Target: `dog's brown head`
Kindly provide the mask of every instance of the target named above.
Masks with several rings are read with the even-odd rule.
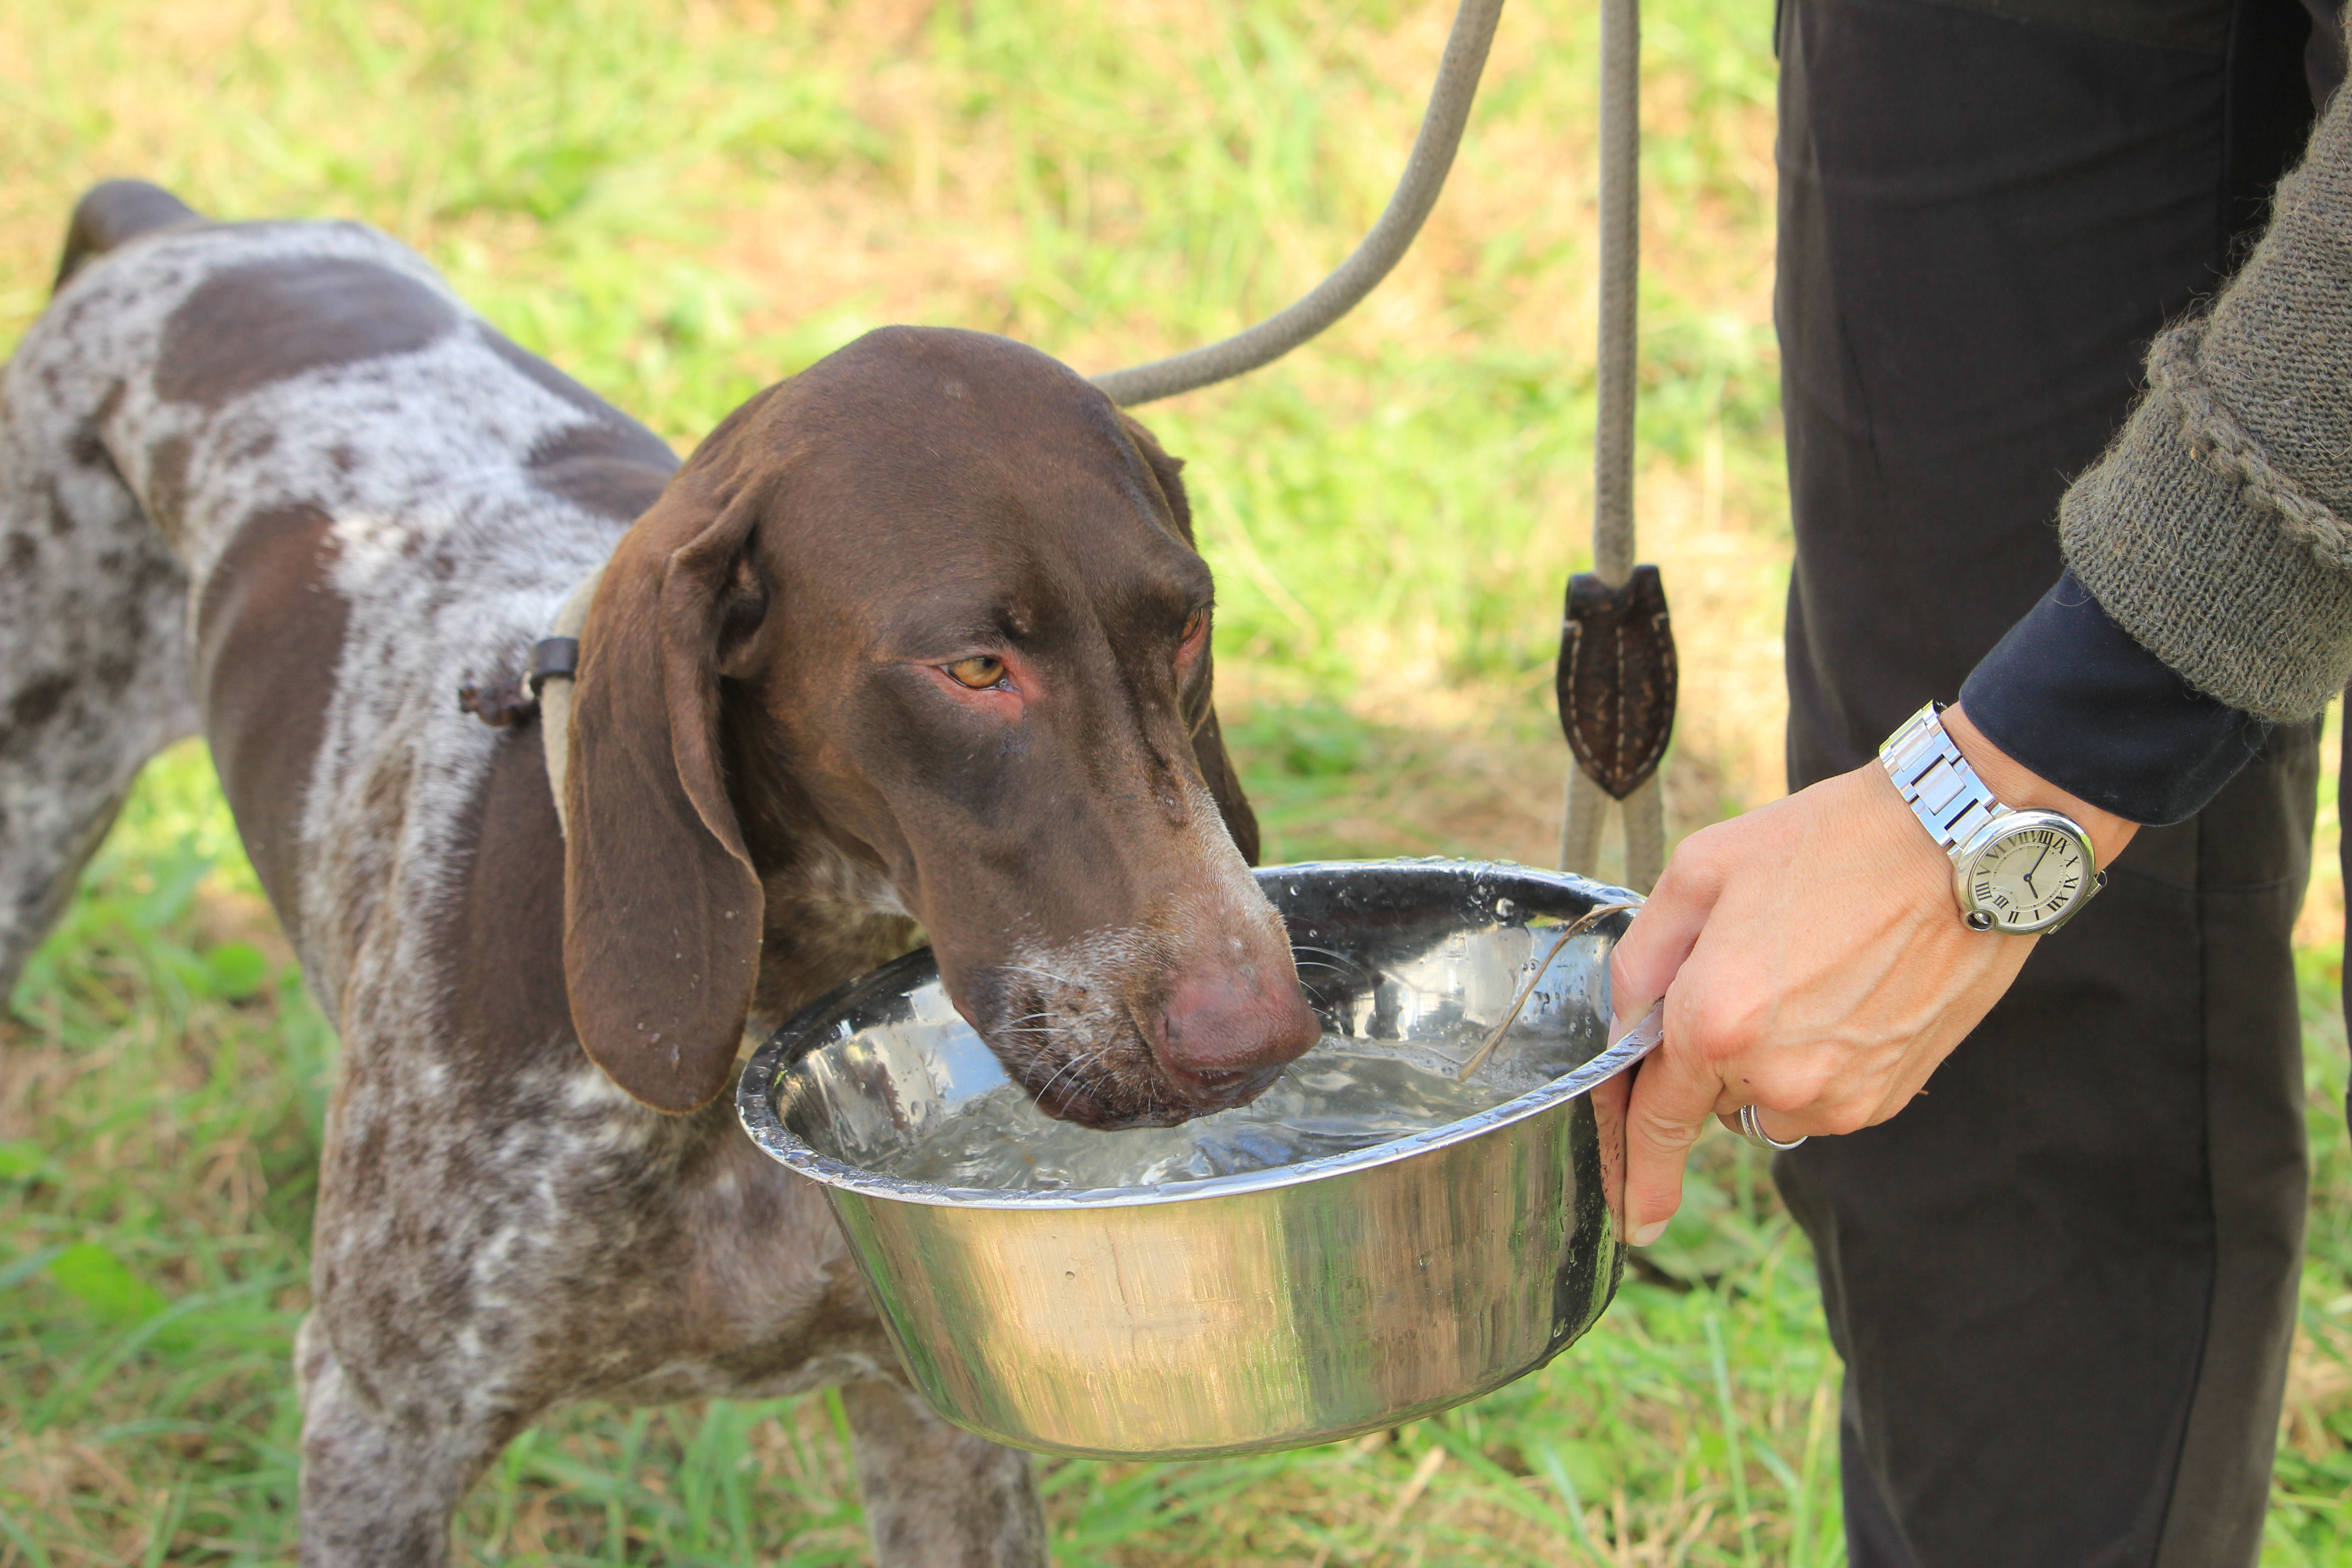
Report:
[[[1166,1123],[1248,1100],[1317,1037],[1279,919],[1249,877],[1257,830],[1226,760],[1211,702],[1211,574],[1194,548],[1177,462],[1072,371],[1013,342],[971,332],[895,327],[870,334],[745,405],[714,432],[622,542],[597,590],[583,640],[567,778],[566,968],[573,1018],[588,1053],[630,1094],[666,1111],[695,1110],[724,1089],[746,1016],[793,1007],[871,958],[837,940],[893,901],[929,931],[950,996],[1048,1110],[1099,1127]]]

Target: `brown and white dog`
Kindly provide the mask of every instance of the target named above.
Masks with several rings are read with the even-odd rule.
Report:
[[[0,995],[58,911],[145,758],[181,734],[205,733],[253,864],[342,1044],[315,1226],[312,1310],[299,1338],[305,1563],[440,1563],[452,1508],[506,1441],[553,1405],[845,1389],[869,1519],[886,1564],[1042,1563],[1045,1534],[1025,1458],[944,1425],[909,1394],[818,1192],[758,1153],[724,1100],[743,1037],[929,934],[956,1003],[1052,1110],[1100,1126],[1170,1121],[1250,1097],[1315,1037],[1280,923],[1246,871],[1256,840],[1211,709],[1210,590],[1173,460],[1089,384],[1053,360],[995,337],[933,329],[878,331],[744,405],[681,468],[654,436],[471,314],[421,259],[351,224],[209,224],[155,186],[113,183],[78,208],[58,292],[0,382]],[[491,728],[457,710],[456,691],[510,680],[572,589],[600,567],[573,699],[562,833],[536,725]]]

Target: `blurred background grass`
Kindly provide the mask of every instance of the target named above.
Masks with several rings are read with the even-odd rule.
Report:
[[[70,202],[99,177],[143,174],[219,216],[351,216],[415,245],[503,328],[687,447],[742,396],[879,322],[907,320],[1000,331],[1097,371],[1213,339],[1287,301],[1343,255],[1381,207],[1411,137],[1451,7],[1403,1],[872,0],[855,5],[732,0],[16,0],[0,33],[0,345],[39,311]],[[1521,2],[1507,9],[1460,164],[1420,247],[1360,314],[1282,365],[1145,413],[1188,472],[1220,590],[1221,704],[1275,858],[1442,852],[1549,861],[1563,760],[1549,692],[1559,594],[1589,528],[1595,18],[1584,4]],[[198,746],[158,761],[0,1026],[0,1565],[290,1562],[297,1427],[286,1356],[305,1299],[311,1170],[333,1039],[299,989]],[[1170,1466],[1047,1465],[1063,1564],[1834,1563],[1842,1561],[1835,1484],[1835,1363],[1821,1332],[1808,1257],[1745,1146],[1710,1139],[1685,1211],[1595,1332],[1548,1371],[1474,1405],[1358,1443],[1264,1458]],[[1788,551],[1770,323],[1770,5],[1650,0],[1645,16],[1643,555],[1664,566],[1684,651],[1685,704],[1667,791],[1678,833],[1779,790],[1779,616]],[[461,1563],[862,1563],[866,1552],[834,1401],[563,1414],[515,1445],[460,1519]],[[2340,892],[2331,868],[2313,895],[2304,947],[2320,1193],[2266,1563],[2352,1563],[2352,1162],[2341,1129]]]

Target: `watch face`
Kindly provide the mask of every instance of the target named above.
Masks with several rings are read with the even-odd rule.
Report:
[[[2093,869],[2086,844],[2074,833],[2057,826],[2011,826],[1970,857],[1962,883],[1967,905],[1992,915],[1994,929],[2014,931],[2038,931],[2063,920],[2093,885]]]

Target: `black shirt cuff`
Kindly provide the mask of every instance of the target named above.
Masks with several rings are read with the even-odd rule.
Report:
[[[1969,717],[1996,746],[2043,779],[2095,805],[2142,825],[2162,826],[2193,816],[2260,751],[2271,725],[2197,691],[2116,624],[2069,571],[1974,668],[1962,689],[1961,702]]]

